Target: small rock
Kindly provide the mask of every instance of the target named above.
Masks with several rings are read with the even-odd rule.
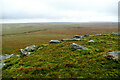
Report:
[[[94,40],[89,40],[88,43],[90,43],[94,42]]]
[[[60,41],[58,40],[50,40],[49,43],[60,43]]]
[[[75,49],[86,49],[86,48],[80,45],[73,43],[69,46]]]

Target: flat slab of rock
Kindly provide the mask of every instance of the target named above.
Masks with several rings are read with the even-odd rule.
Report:
[[[77,38],[73,38],[71,39],[63,39],[60,41],[78,41],[87,40],[85,39]]]
[[[60,43],[60,41],[58,40],[50,40],[49,43]]]
[[[80,45],[73,43],[69,46],[77,50],[78,49],[86,49],[86,48]]]
[[[112,56],[109,58],[116,59],[120,59],[120,51],[114,51],[106,53],[107,54],[103,56],[107,57]]]

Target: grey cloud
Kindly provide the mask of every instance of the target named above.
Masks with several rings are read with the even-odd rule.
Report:
[[[2,0],[2,4],[1,2],[0,7],[2,7],[2,19],[47,19],[45,20],[50,19],[54,20],[61,19],[73,19],[73,20],[75,19],[79,21],[83,19],[87,20],[89,17],[93,18],[93,17],[97,19],[97,18],[99,19],[101,17],[106,18],[110,17],[111,21],[113,18],[116,19],[118,11],[117,10],[117,4],[118,0],[86,0],[33,0],[21,0],[18,2],[15,0],[10,0],[12,1],[6,0]],[[106,20],[108,20],[107,18]]]

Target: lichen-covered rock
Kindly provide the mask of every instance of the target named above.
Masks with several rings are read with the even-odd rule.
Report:
[[[78,49],[86,49],[86,48],[80,45],[73,43],[69,46],[77,50]]]
[[[49,43],[60,43],[60,41],[58,40],[50,40]]]

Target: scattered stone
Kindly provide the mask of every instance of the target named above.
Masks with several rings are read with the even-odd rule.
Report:
[[[19,57],[20,57],[20,55],[16,55],[12,54],[10,55],[6,54],[4,55],[0,55],[0,68],[1,68],[6,64],[1,61],[4,59],[6,59],[12,57],[16,57],[14,56]]]
[[[78,49],[86,49],[86,48],[80,45],[73,43],[69,46],[77,50]]]
[[[95,34],[95,36],[101,36],[103,34]]]
[[[40,47],[39,47],[38,50],[42,48]]]
[[[74,35],[73,39],[74,38],[82,38],[84,36]]]
[[[120,35],[120,32],[116,33],[113,32],[112,35]]]
[[[4,55],[0,55],[0,61],[2,59],[6,59],[12,57],[16,57],[14,56],[19,57],[20,57],[20,55],[16,55],[12,54],[10,55],[6,54]]]
[[[73,38],[71,39],[63,39],[60,41],[78,41],[87,40],[85,39],[77,38]]]
[[[78,41],[85,40],[87,39],[75,38],[71,38],[75,41]]]
[[[24,56],[28,56],[32,53],[31,52],[27,52],[23,49],[20,49],[20,54],[22,55],[19,55],[23,57]]]
[[[73,39],[63,39],[60,41],[73,41]]]
[[[16,55],[16,57],[20,57],[20,55]]]
[[[93,43],[95,41],[93,40],[89,40],[88,43]]]
[[[21,55],[26,56],[27,54],[27,53],[24,49],[20,49],[20,53]]]
[[[91,36],[89,34],[85,34],[84,37],[86,37]]]
[[[25,50],[28,51],[34,51],[36,46],[35,45],[31,45],[31,46],[26,47]]]
[[[31,53],[32,52],[28,52],[27,56],[29,56]]]
[[[58,40],[50,40],[49,43],[60,43],[60,41]]]
[[[88,35],[91,36],[96,36],[94,35]]]
[[[120,51],[114,51],[106,53],[106,55],[104,55],[104,57],[112,59],[120,59]]]

